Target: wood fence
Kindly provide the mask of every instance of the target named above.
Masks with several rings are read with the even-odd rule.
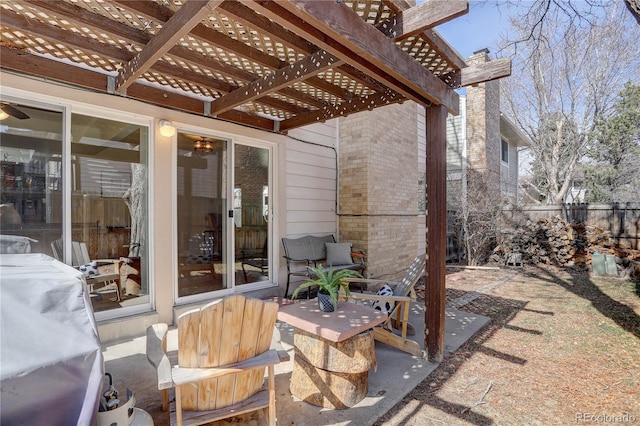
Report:
[[[640,202],[633,203],[594,204],[586,203],[576,204],[536,205],[526,205],[504,210],[505,224],[502,234],[507,234],[511,231],[523,227],[527,221],[535,221],[552,218],[558,216],[569,223],[582,224],[598,228],[606,232],[610,232],[613,237],[618,240],[621,246],[625,246],[640,251]],[[460,262],[463,258],[464,253],[461,239],[461,229],[455,218],[457,211],[448,209],[447,240],[447,262]]]
[[[616,238],[635,249],[639,249],[640,223],[640,202],[638,203],[623,203],[601,204],[582,203],[578,204],[538,205],[526,205],[515,209],[505,210],[505,216],[510,227],[516,228],[524,221],[530,220],[534,221],[558,216],[570,223],[578,223],[599,228],[610,233]]]

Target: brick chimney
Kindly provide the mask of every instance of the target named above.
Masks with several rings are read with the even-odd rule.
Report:
[[[483,174],[488,186],[494,186],[499,189],[500,173],[501,140],[500,131],[500,96],[499,81],[495,80],[467,87],[466,92],[467,123],[468,177],[473,178]],[[476,52],[465,61],[470,66],[484,63],[489,61],[489,50],[485,48]]]

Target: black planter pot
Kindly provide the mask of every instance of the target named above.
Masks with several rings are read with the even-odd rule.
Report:
[[[332,312],[335,310],[335,306],[329,294],[324,292],[322,290],[318,291],[318,301],[319,309],[323,312]]]

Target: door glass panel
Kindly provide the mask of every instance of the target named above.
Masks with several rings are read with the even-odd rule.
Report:
[[[236,145],[234,156],[234,197],[233,201],[235,249],[236,258],[235,265],[237,285],[266,281],[270,281],[270,258],[268,237],[269,233],[269,200],[270,196],[269,187],[269,149],[240,145]]]
[[[0,130],[1,134],[0,147],[1,172],[0,181],[0,253],[24,253],[35,252],[53,255],[51,243],[62,236],[62,163],[63,113],[28,106],[18,103],[3,104],[0,113]]]
[[[227,204],[226,187],[228,179],[227,174],[227,141],[193,134],[178,133],[177,191],[178,239],[178,297],[185,297],[229,288],[231,284],[226,272],[226,218]]]
[[[96,312],[149,303],[148,261],[147,164],[148,127],[135,124],[78,114],[72,114],[71,125],[71,187],[72,265],[78,267],[89,262],[97,262],[99,278],[87,277],[92,303]]]

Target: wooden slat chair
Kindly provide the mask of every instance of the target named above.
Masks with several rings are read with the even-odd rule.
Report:
[[[415,286],[425,270],[425,254],[416,257],[400,281],[396,282],[388,282],[383,280],[352,278],[346,278],[345,281],[367,284],[367,292],[361,293],[351,293],[350,299],[356,302],[363,301],[368,304],[378,301],[380,304],[389,303],[391,307],[386,321],[379,326],[374,328],[374,339],[416,356],[422,356],[423,352],[419,344],[413,340],[407,339],[407,331],[411,326],[408,321],[411,302],[416,300]],[[393,295],[380,295],[375,293],[385,284],[389,285],[393,290]],[[400,330],[400,335],[392,333],[394,328]],[[346,298],[343,292],[340,297]]]
[[[178,366],[171,367],[166,351],[167,324],[152,325],[147,330],[147,359],[157,369],[158,389],[163,391],[163,410],[168,406],[168,389],[175,386],[175,416],[178,425],[194,425],[207,423],[261,409],[267,408],[269,425],[275,425],[275,365],[281,360],[276,349],[270,349],[278,308],[277,303],[248,298],[242,295],[232,295],[183,314],[177,319],[178,337]],[[265,366],[268,371],[266,387],[264,378]]]
[[[97,263],[98,270],[98,274],[85,277],[86,282],[90,293],[99,288],[113,287],[116,294],[116,301],[121,302],[121,286],[120,267],[122,262],[118,259],[91,259],[89,255],[86,243],[79,241],[72,241],[72,266],[78,268],[83,265],[91,263],[92,261]],[[51,244],[52,251],[56,260],[63,261],[63,248],[62,239],[56,239]],[[104,271],[106,265],[110,265],[109,272]]]

